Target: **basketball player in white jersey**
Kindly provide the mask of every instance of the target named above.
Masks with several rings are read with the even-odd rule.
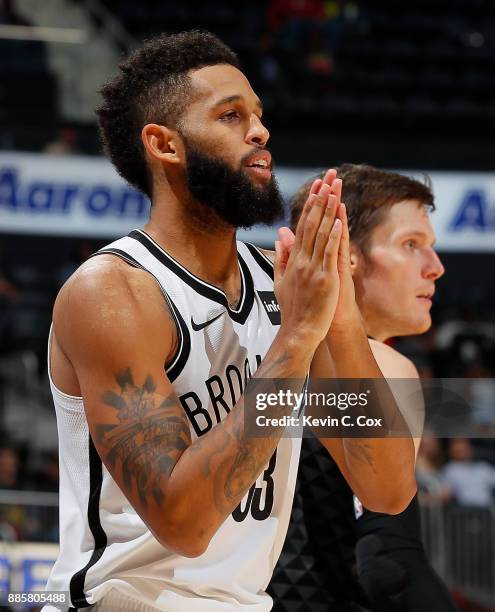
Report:
[[[290,512],[301,441],[282,436],[284,428],[275,427],[264,437],[253,436],[256,405],[248,390],[278,391],[281,379],[304,380],[318,345],[328,342],[335,354],[331,367],[340,376],[380,377],[355,303],[349,261],[345,212],[340,203],[341,182],[331,170],[315,184],[302,215],[290,258],[272,264],[258,249],[235,241],[235,228],[273,222],[282,209],[272,172],[261,105],[231,50],[209,33],[194,31],[150,40],[121,66],[120,74],[103,88],[103,104],[97,111],[105,150],[122,176],[149,196],[153,205],[148,225],[111,244],[81,266],[60,291],[56,301],[50,343],[49,368],[59,431],[61,468],[60,553],[47,584],[50,590],[70,590],[70,604],[45,610],[78,610],[96,604],[95,610],[195,612],[268,611],[273,603],[265,592],[284,539]],[[370,508],[399,513],[414,495],[414,453],[411,437],[384,440],[355,439],[332,441],[327,446],[355,490]],[[280,400],[264,412],[273,417],[288,415],[294,407]]]
[[[365,165],[344,164],[337,169],[337,176],[343,179],[343,194],[349,214],[351,264],[357,300],[377,363],[387,378],[418,379],[418,374],[413,362],[383,342],[391,338],[425,333],[431,326],[430,310],[436,282],[445,271],[434,249],[435,236],[428,213],[435,208],[431,186],[413,178]],[[430,566],[422,544],[418,501],[415,497],[404,512],[393,516],[368,511],[352,494],[335,464],[315,438],[304,440],[299,475],[305,526],[308,533],[309,547],[317,562],[311,579],[325,586],[327,603],[332,601],[332,610],[349,612],[365,602],[376,612],[414,612],[422,607],[440,612],[452,612],[455,607],[445,587]],[[314,180],[309,180],[301,187],[292,202],[291,225],[296,226]],[[284,248],[290,248],[292,233],[283,228],[281,238]],[[352,567],[355,563],[354,548],[357,544],[358,577],[353,574]],[[325,507],[331,490],[335,501],[331,508]],[[282,581],[282,576],[277,569],[273,581]],[[278,612],[286,610],[282,601],[275,607]],[[281,553],[281,567],[285,562],[285,553]],[[363,598],[361,588],[367,593],[368,601]],[[297,526],[290,525],[288,537]]]

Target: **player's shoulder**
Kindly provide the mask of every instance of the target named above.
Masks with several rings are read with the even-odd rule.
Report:
[[[268,259],[273,263],[275,262],[275,251],[261,248],[258,247],[260,252]]]
[[[163,313],[164,297],[152,275],[139,268],[130,265],[114,255],[102,254],[85,261],[64,284],[56,299],[54,309],[54,323],[60,322],[61,318],[70,317],[74,320],[84,320],[96,315],[105,318],[110,324],[131,316],[133,311],[140,315],[152,317],[152,312]]]
[[[370,347],[377,363],[386,378],[420,378],[415,365],[410,359],[392,347],[382,342],[373,339],[369,339]]]
[[[241,242],[241,243],[248,247],[250,251],[252,251],[254,246],[254,248],[257,252],[262,254],[272,265],[275,263],[276,254],[274,250],[273,250],[262,248],[252,243],[239,241]]]
[[[102,254],[88,260],[70,277],[58,294],[53,311],[53,333],[59,346],[75,367],[80,363],[100,361],[107,363],[122,355],[139,355],[156,356],[166,364],[177,346],[177,329],[162,291],[155,278],[143,269],[132,266],[113,255]]]
[[[119,294],[128,296],[137,292],[141,286],[156,284],[151,276],[139,268],[130,265],[118,257],[110,254],[103,254],[89,258],[69,278],[59,292],[59,296],[65,297],[70,294],[78,297],[82,294],[86,300],[97,299],[101,301],[108,295],[115,299]]]

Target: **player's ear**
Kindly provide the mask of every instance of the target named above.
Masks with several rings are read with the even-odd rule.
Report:
[[[363,256],[361,251],[358,246],[351,241],[350,244],[350,259],[351,271],[354,276],[357,271],[362,264],[362,260]]]
[[[180,163],[182,158],[182,150],[180,138],[178,132],[174,131],[167,127],[162,125],[150,123],[143,127],[141,135],[143,144],[146,152],[152,159],[157,160],[163,163],[174,164]]]

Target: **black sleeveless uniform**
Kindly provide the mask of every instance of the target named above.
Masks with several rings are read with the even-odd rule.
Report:
[[[421,525],[418,501],[416,495],[405,511],[397,516],[366,511],[356,521],[352,492],[329,453],[315,437],[303,439],[298,479],[298,492],[284,548],[271,583],[271,593],[275,599],[274,612],[301,612],[317,610],[329,612],[355,612],[369,610],[375,612],[416,612],[424,609],[439,612],[454,612],[456,608],[446,588],[429,563],[421,539]],[[309,591],[315,604],[309,605],[304,603]],[[294,541],[298,541],[299,557],[294,549]]]

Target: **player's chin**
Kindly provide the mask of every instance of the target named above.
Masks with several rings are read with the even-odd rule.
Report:
[[[432,325],[432,321],[431,317],[429,313],[426,313],[419,317],[415,320],[413,324],[414,331],[410,332],[415,335],[424,333],[428,331]]]

